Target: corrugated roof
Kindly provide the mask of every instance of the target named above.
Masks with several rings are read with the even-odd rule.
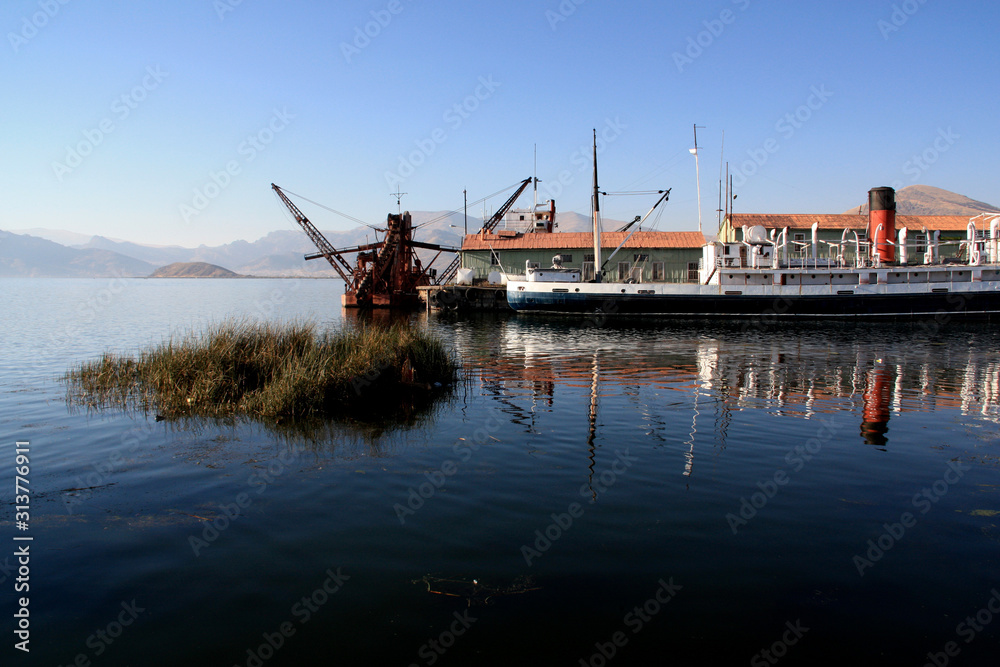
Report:
[[[732,214],[732,227],[739,229],[744,225],[749,226],[760,225],[770,229],[782,229],[786,227],[793,229],[810,229],[814,222],[819,222],[819,230],[863,229],[867,227],[868,216],[852,214]],[[906,227],[911,230],[919,230],[925,227],[929,230],[951,231],[966,230],[970,216],[930,216],[896,215],[897,227]],[[984,228],[983,222],[977,219],[977,228]]]
[[[546,249],[557,250],[586,249],[594,247],[591,232],[555,232],[553,233],[530,233],[514,238],[505,238],[492,234],[483,235],[475,234],[465,235],[461,250],[469,251],[493,249],[497,251],[504,250],[527,250]],[[637,231],[627,241],[624,248],[700,248],[705,242],[704,234],[697,232],[654,231]],[[602,248],[614,249],[627,236],[628,232],[602,232],[601,237]]]
[[[919,230],[924,227],[929,230],[950,231],[965,231],[972,216],[935,216],[913,215],[897,215],[898,226],[904,226],[911,230]],[[980,218],[975,221],[978,230],[988,229],[989,219]]]

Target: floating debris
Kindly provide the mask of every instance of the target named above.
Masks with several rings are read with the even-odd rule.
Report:
[[[510,582],[498,584],[482,582],[478,579],[465,580],[461,579],[440,578],[429,575],[424,576],[411,582],[415,584],[423,583],[429,593],[450,597],[460,598],[466,600],[468,606],[491,605],[495,597],[521,594],[541,589],[535,583],[534,576],[519,576]]]

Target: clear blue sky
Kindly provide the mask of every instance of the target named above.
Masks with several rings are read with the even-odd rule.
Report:
[[[0,9],[4,39],[0,51],[3,198],[0,207],[0,229],[50,227],[156,244],[212,245],[293,227],[269,188],[270,182],[375,224],[396,208],[390,192],[399,184],[412,211],[460,208],[464,188],[472,201],[531,176],[534,145],[543,195],[556,194],[559,209],[589,212],[591,128],[610,139],[600,156],[602,190],[674,188],[659,228],[683,230],[698,226],[691,125],[700,124],[702,198],[706,229],[715,224],[723,130],[726,158],[737,173],[737,212],[840,212],[863,202],[871,186],[924,183],[1000,205],[997,175],[1000,52],[996,37],[1000,9],[989,3],[938,0],[811,2],[747,0],[692,2],[582,0],[287,2],[256,0],[185,0],[151,3],[9,0]],[[605,217],[629,219],[653,203],[641,197],[607,198]],[[349,229],[354,224],[307,204],[299,204],[324,229]]]

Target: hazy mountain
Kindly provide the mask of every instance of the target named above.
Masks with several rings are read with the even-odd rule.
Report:
[[[964,196],[944,189],[925,185],[913,185],[901,189],[896,192],[897,215],[967,215],[971,217],[984,212],[991,213],[1000,213],[1000,208]],[[859,213],[867,214],[869,204],[865,203],[859,207],[850,209],[844,213],[851,214]]]
[[[13,237],[4,248],[0,239],[0,275],[29,276],[97,277],[114,275],[147,276],[158,267],[176,263],[200,262],[226,267],[242,275],[332,277],[338,275],[324,258],[306,262],[303,255],[316,252],[316,248],[301,229],[276,230],[255,241],[240,240],[218,246],[200,246],[193,248],[147,245],[61,230],[35,229],[36,234],[28,236],[2,232]],[[460,246],[465,224],[462,213],[446,212],[412,212],[416,240],[454,247]],[[367,226],[349,230],[323,231],[324,235],[334,247],[343,248],[377,241],[376,232]],[[481,218],[470,216],[467,224],[471,233],[482,226]],[[453,255],[445,253],[433,265],[441,270],[447,265]],[[417,253],[425,264],[435,256],[435,251],[421,249]],[[61,244],[50,239],[62,239],[67,243]]]
[[[6,230],[14,234],[34,236],[67,246],[73,246],[87,244],[94,236],[65,230],[40,228],[32,228],[30,229],[18,229]]]
[[[71,277],[146,276],[156,268],[153,264],[108,250],[71,248],[39,237],[0,231],[0,276],[15,277]]]
[[[309,261],[304,261],[302,253],[285,253],[260,257],[253,261],[239,266],[238,270],[241,274],[262,277],[292,276],[311,277],[339,277],[326,260],[320,259]]]
[[[91,236],[87,242],[72,246],[81,249],[95,249],[108,250],[139,259],[157,265],[188,261],[191,256],[192,250],[178,246],[162,246],[146,245],[110,239],[102,236]]]

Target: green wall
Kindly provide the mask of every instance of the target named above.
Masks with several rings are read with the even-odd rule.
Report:
[[[664,280],[656,282],[688,282],[688,263],[698,263],[702,255],[702,248],[668,248],[664,249],[622,249],[612,259],[605,270],[610,273],[610,280],[618,280],[618,262],[627,262],[631,268],[638,265],[642,266],[641,282],[653,282],[653,262],[664,262]],[[553,256],[559,254],[572,256],[571,261],[564,261],[563,266],[567,268],[581,268],[585,255],[592,255],[592,249],[533,249],[529,250],[497,250],[504,271],[510,274],[524,275],[526,261],[536,262],[543,268],[551,267]],[[475,270],[475,277],[485,279],[492,270],[500,270],[499,266],[491,263],[491,252],[488,250],[462,251],[463,262],[461,266]],[[648,256],[645,262],[635,262],[635,256],[640,252]],[[605,260],[615,248],[607,248],[602,251],[602,255]]]

